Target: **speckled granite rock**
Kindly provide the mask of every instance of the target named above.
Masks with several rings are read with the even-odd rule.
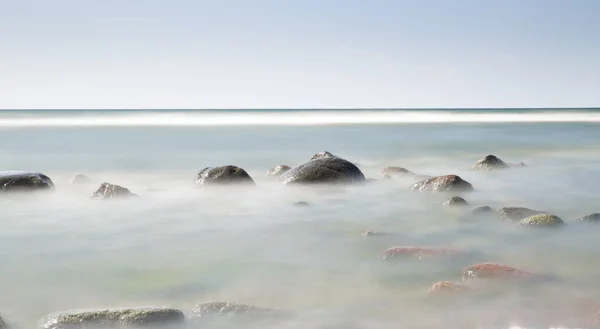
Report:
[[[185,316],[181,311],[170,308],[118,308],[112,309],[74,310],[56,313],[48,315],[40,320],[40,329],[79,329],[124,328],[177,328],[182,327],[185,321]]]
[[[128,189],[121,186],[108,183],[104,181],[92,196],[93,198],[106,199],[112,199],[132,197],[136,197],[137,195],[133,193]]]
[[[315,154],[311,157],[311,160],[314,160],[324,158],[329,158],[334,157],[336,156],[327,151],[323,151]]]
[[[564,224],[563,220],[557,216],[550,214],[537,214],[539,215],[534,215],[526,218],[520,221],[519,225],[525,226],[546,227],[553,227],[560,226]]]
[[[473,186],[468,182],[464,180],[460,177],[456,175],[447,175],[445,176],[441,176],[435,177],[418,182],[414,184],[409,188],[412,190],[418,191],[439,192],[452,192],[469,191],[473,190]]]
[[[239,167],[231,165],[225,165],[227,166],[213,167],[207,167],[198,172],[196,182],[196,186],[203,187],[217,185],[231,185],[236,184],[251,185],[255,185],[254,181],[248,173],[243,169]]]
[[[292,168],[286,165],[277,165],[268,170],[266,174],[268,176],[276,177],[280,176],[284,173],[291,169]]]

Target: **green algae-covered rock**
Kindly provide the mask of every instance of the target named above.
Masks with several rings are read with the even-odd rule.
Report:
[[[182,326],[185,321],[185,316],[181,311],[170,308],[123,308],[121,309],[104,309],[82,310],[74,310],[56,313],[48,315],[40,321],[40,329],[79,329],[124,328],[177,328]]]
[[[473,190],[473,186],[468,182],[464,180],[459,176],[455,175],[448,175],[442,176],[435,177],[421,181],[412,185],[409,189],[416,191],[441,192],[452,192],[469,191]]]
[[[335,156],[333,157],[324,157],[315,159],[292,169],[283,174],[278,181],[283,185],[310,184],[323,184],[360,183],[365,182],[365,176],[357,166],[347,160]]]
[[[520,221],[518,225],[527,226],[533,226],[548,227],[559,226],[564,224],[563,220],[557,216],[550,214],[538,214],[526,218]]]
[[[136,197],[137,195],[133,193],[128,189],[124,187],[117,185],[111,184],[104,181],[97,190],[93,193],[92,197],[102,199],[114,199],[119,198]]]
[[[219,185],[232,185],[236,184],[251,185],[255,185],[254,181],[248,173],[242,168],[232,165],[225,165],[227,166],[213,167],[207,167],[198,172],[195,184],[200,187]]]
[[[488,171],[507,168],[508,166],[509,165],[497,157],[493,155],[488,155],[483,158],[477,161],[471,168],[471,170]]]
[[[43,190],[54,191],[54,183],[49,177],[41,173],[35,172],[13,171],[0,171],[0,192],[23,192],[39,190]]]
[[[291,169],[292,168],[286,165],[277,165],[268,170],[266,174],[268,176],[276,177],[280,176],[284,173]]]
[[[545,212],[531,209],[522,207],[503,207],[497,210],[500,215],[502,219],[507,220],[515,221],[519,221],[528,217],[540,214],[544,214]]]

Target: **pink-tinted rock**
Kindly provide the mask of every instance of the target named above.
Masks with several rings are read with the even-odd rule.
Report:
[[[463,280],[466,281],[474,279],[507,279],[518,278],[531,278],[542,277],[535,274],[528,272],[506,265],[499,264],[493,263],[480,263],[468,267],[463,270]]]

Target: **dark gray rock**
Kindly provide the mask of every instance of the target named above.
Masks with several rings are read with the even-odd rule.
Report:
[[[284,173],[291,169],[292,168],[286,165],[277,165],[273,167],[265,174],[268,176],[272,176],[276,177],[280,176]]]
[[[503,207],[497,210],[500,215],[502,219],[507,220],[516,221],[520,221],[526,218],[531,216],[540,214],[544,214],[546,212],[531,209],[522,207]]]
[[[472,209],[471,208],[471,213],[476,214],[493,213],[493,209],[491,207],[487,206],[479,206]]]
[[[314,160],[324,158],[329,158],[334,157],[336,156],[327,151],[323,151],[315,154],[311,157],[311,160]]]
[[[133,328],[137,327],[146,328],[177,328],[182,327],[185,321],[185,316],[181,311],[170,308],[124,308],[120,309],[73,310],[51,314],[40,320],[40,329],[78,329]]]
[[[255,185],[254,181],[248,173],[243,169],[239,167],[231,165],[225,165],[227,166],[213,167],[207,167],[197,173],[196,186],[200,187],[222,185]]]
[[[136,197],[137,195],[133,193],[128,189],[121,186],[112,184],[105,182],[103,182],[98,189],[94,192],[92,196],[93,198],[106,199],[124,198],[131,197]]]
[[[441,176],[435,177],[418,182],[414,184],[409,188],[412,190],[418,191],[439,192],[452,192],[469,191],[473,190],[473,186],[468,182],[464,180],[460,177],[456,175],[447,175],[445,176]]]
[[[365,182],[365,176],[357,166],[347,160],[337,157],[323,157],[308,162],[292,169],[283,174],[278,181],[284,185],[299,184],[327,184],[350,183]]]
[[[8,328],[7,324],[3,321],[2,317],[0,315],[0,329],[6,329]]]
[[[443,202],[443,205],[446,206],[467,206],[469,205],[467,201],[463,198],[462,197],[454,196]]]
[[[307,202],[303,201],[300,201],[296,202],[292,205],[301,207],[308,206],[310,205]]]
[[[488,155],[483,158],[477,161],[471,168],[471,170],[475,170],[488,171],[507,168],[508,166],[509,165],[497,157],[493,155]]]
[[[81,174],[76,174],[71,180],[69,184],[88,184],[92,183],[92,179],[89,177],[85,175]]]
[[[41,173],[34,172],[14,171],[0,171],[0,191],[5,192],[22,192],[40,190],[54,191],[54,183],[49,177]]]
[[[584,216],[578,219],[579,221],[583,221],[590,222],[600,223],[600,213],[593,213]]]
[[[550,214],[538,214],[526,218],[520,221],[519,220],[519,225],[523,226],[538,227],[554,227],[561,226],[565,223],[562,219],[557,216]]]

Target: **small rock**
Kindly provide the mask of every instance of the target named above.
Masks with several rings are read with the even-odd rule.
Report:
[[[471,213],[476,214],[488,213],[492,213],[493,211],[493,209],[491,207],[487,206],[480,206],[473,208],[471,211]]]
[[[506,163],[497,157],[493,155],[488,155],[483,158],[477,161],[471,168],[471,170],[475,170],[488,171],[507,168],[508,166]]]
[[[76,174],[71,180],[69,184],[88,184],[92,183],[92,182],[91,178],[85,175],[81,174]]]
[[[323,151],[315,154],[311,157],[311,161],[313,160],[325,158],[331,158],[336,156],[327,151]]]
[[[396,258],[401,257],[405,258],[410,257],[421,259],[432,257],[447,256],[454,255],[459,253],[459,251],[454,249],[439,247],[424,247],[402,246],[386,249],[378,258],[380,259],[387,260]]]
[[[560,226],[564,224],[563,220],[557,216],[550,214],[537,214],[539,215],[534,215],[526,218],[520,221],[519,225],[525,226],[544,227],[551,227]]]
[[[239,167],[231,165],[216,167],[207,167],[197,173],[196,186],[202,187],[212,185],[228,185],[232,184],[255,185],[254,181],[248,173],[243,169]]]
[[[286,165],[277,165],[273,167],[266,173],[267,176],[271,176],[276,177],[280,176],[284,173],[291,169],[292,168]]]
[[[375,236],[382,236],[387,234],[382,232],[377,232],[369,230],[370,231],[367,231],[362,234],[364,237]]]
[[[300,201],[296,202],[292,205],[297,206],[309,206],[309,204],[307,202],[303,201]]]
[[[292,169],[283,174],[278,181],[284,185],[299,184],[342,184],[364,182],[365,176],[356,165],[344,159],[337,157],[323,157],[308,162]]]
[[[400,167],[387,167],[382,170],[381,175],[383,177],[405,176],[407,175],[410,176],[415,176],[416,174],[404,168]]]
[[[446,176],[441,176],[428,179],[419,182],[414,184],[410,188],[411,190],[420,191],[440,192],[461,191],[469,191],[473,190],[473,186],[468,182],[464,180],[460,177],[456,175],[448,175]]]
[[[520,162],[518,163],[512,163],[508,165],[511,167],[527,167],[527,166],[524,162]]]
[[[430,295],[449,294],[463,293],[470,290],[469,286],[464,284],[447,281],[440,281],[431,286],[428,292]]]
[[[193,309],[189,315],[189,319],[196,323],[201,322],[206,325],[212,322],[217,322],[222,321],[229,322],[233,320],[242,321],[246,326],[251,323],[256,325],[256,322],[262,323],[264,321],[282,320],[290,316],[289,312],[281,310],[258,306],[225,302],[211,301],[199,304]]]
[[[577,220],[581,221],[592,222],[600,223],[600,213],[594,213],[583,216]]]
[[[535,276],[534,274],[520,270],[516,268],[510,266],[493,263],[480,263],[468,267],[463,270],[463,281],[467,281],[475,279],[499,279],[522,278],[530,278]]]
[[[7,329],[8,327],[4,321],[3,320],[1,316],[0,317],[0,329]]]
[[[40,329],[78,329],[123,328],[139,327],[148,328],[169,328],[182,326],[185,320],[185,316],[181,311],[170,308],[124,308],[122,309],[75,310],[46,315],[40,322]]]
[[[92,196],[93,198],[108,199],[119,198],[136,197],[137,195],[133,193],[128,189],[121,186],[112,184],[105,182],[103,182],[98,189],[94,192]]]
[[[467,206],[469,205],[466,200],[461,197],[455,196],[443,202],[443,205],[446,206]]]
[[[54,183],[49,177],[41,173],[34,172],[14,171],[0,171],[0,191],[5,192],[21,192],[39,190],[43,190],[54,191]]]
[[[526,218],[531,216],[540,214],[544,214],[545,212],[522,207],[503,207],[497,210],[500,215],[502,219],[507,220],[515,221],[519,221]]]

